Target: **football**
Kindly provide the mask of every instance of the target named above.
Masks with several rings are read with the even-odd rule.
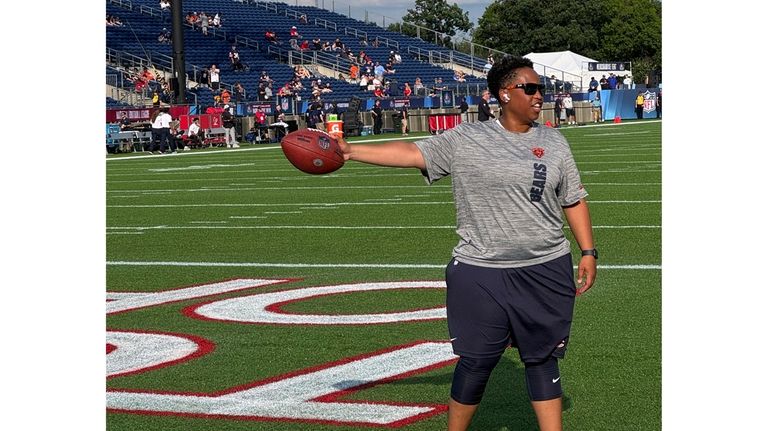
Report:
[[[324,131],[316,129],[301,129],[288,134],[282,139],[281,147],[284,154],[294,167],[306,173],[319,175],[336,171],[344,165],[343,152],[334,138]]]

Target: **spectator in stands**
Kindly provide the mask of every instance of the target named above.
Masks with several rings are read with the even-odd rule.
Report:
[[[333,92],[333,89],[331,88],[331,84],[332,83],[328,82],[321,88],[321,93],[324,94],[328,94]]]
[[[343,51],[345,47],[342,41],[338,38],[336,38],[332,46],[332,50],[335,51]]]
[[[240,147],[237,141],[235,127],[235,119],[233,113],[234,108],[229,105],[225,105],[221,117],[223,126],[226,130],[226,143],[228,148],[238,148]]]
[[[414,90],[417,96],[424,95],[425,95],[425,88],[420,77],[417,77],[414,82]]]
[[[394,54],[394,58],[392,62],[394,64],[398,64],[402,63],[402,58],[399,52],[396,51]]]
[[[589,84],[588,93],[590,93],[594,91],[597,91],[599,84],[595,77],[591,77],[590,83]]]
[[[617,77],[612,73],[610,73],[608,79],[609,89],[616,89],[617,79]]]
[[[209,86],[214,90],[218,90],[220,86],[220,70],[215,64],[211,64],[213,65],[209,69]]]
[[[302,14],[299,18],[299,22],[303,24],[307,24],[308,23],[308,19],[306,14]]]
[[[327,41],[323,43],[321,47],[321,51],[323,51],[327,52],[332,51],[332,46],[330,42],[328,41]]]
[[[368,45],[367,39],[366,37],[362,37],[359,39],[359,43],[361,47],[367,47]]]
[[[271,29],[267,29],[265,32],[265,39],[269,42],[274,44],[278,44],[279,43],[278,38],[275,32]]]
[[[495,61],[494,57],[492,53],[489,53],[488,57],[487,58],[487,63],[491,64],[492,67],[495,63]]]
[[[610,89],[609,86],[608,80],[607,80],[605,75],[602,75],[602,77],[599,82],[600,88],[602,90],[606,90]]]
[[[393,67],[392,63],[387,63],[384,68],[384,74],[395,74],[396,72],[396,71]]]
[[[152,105],[155,107],[159,107],[160,105],[160,95],[157,90],[153,90],[152,95],[151,102],[152,100]]]
[[[123,26],[123,24],[119,17],[107,14],[106,19],[106,25],[109,26],[115,26],[119,27]]]
[[[453,79],[458,82],[466,82],[465,76],[463,72],[459,70],[455,70],[454,73]]]
[[[352,83],[356,83],[359,76],[359,67],[356,63],[351,63],[349,70],[349,82]]]
[[[384,66],[383,66],[378,62],[375,63],[374,71],[374,75],[379,79],[383,79],[384,71],[385,71]]]
[[[201,12],[200,17],[200,19],[202,34],[206,36],[208,35],[208,29],[210,21],[208,15],[204,13],[206,12]]]
[[[241,71],[245,69],[241,61],[239,53],[236,46],[232,46],[232,47],[228,55],[232,70],[235,71]]]
[[[323,50],[322,49],[322,43],[320,38],[319,37],[315,37],[312,41],[312,50],[317,51]]]
[[[296,38],[291,38],[289,44],[292,50],[300,51],[300,47],[299,46]]]
[[[478,106],[478,120],[482,122],[487,121],[491,118],[496,118],[491,111],[489,104],[490,94],[489,90],[483,90],[481,100]]]
[[[359,84],[359,89],[362,91],[368,91],[369,79],[368,75],[362,75]]]
[[[306,51],[310,50],[309,42],[310,41],[305,39],[301,42],[300,47],[299,47],[301,51]]]
[[[488,73],[491,69],[493,65],[490,61],[487,61],[483,68],[483,74],[485,75],[489,74]],[[492,58],[492,56],[489,56],[489,58]]]
[[[378,40],[378,37],[377,37],[372,41],[371,46],[375,48],[379,47],[380,44]]]
[[[160,9],[163,10],[170,10],[171,6],[171,4],[170,0],[160,0],[159,3]]]
[[[433,92],[436,94],[441,91],[446,89],[447,87],[444,85],[441,77],[436,77],[434,83],[432,87]]]
[[[210,81],[209,76],[209,69],[207,69],[203,68],[198,71],[198,75],[197,79],[198,83],[198,87],[200,85],[209,86]]]
[[[407,81],[404,85],[403,94],[406,98],[409,98],[411,96],[412,92],[412,90],[408,82]]]
[[[203,138],[201,129],[199,123],[199,117],[194,117],[192,121],[187,132],[187,139],[188,143],[194,147],[203,146]],[[190,150],[189,146],[185,145],[184,149],[185,151]]]
[[[376,100],[374,106],[371,110],[373,121],[373,131],[374,135],[381,134],[382,124],[382,115],[381,100]]]
[[[284,84],[278,91],[277,95],[283,97],[293,96],[292,83],[293,82],[289,81]]]
[[[272,100],[273,96],[273,92],[272,83],[271,81],[267,83],[266,83],[264,96],[264,100]]]
[[[625,89],[632,89],[634,88],[634,84],[631,75],[627,74],[624,78],[623,81],[623,85]]]
[[[222,19],[220,13],[217,12],[214,16],[213,20],[212,21],[212,26],[216,28],[220,28],[222,24]]]
[[[308,109],[308,115],[307,124],[309,128],[313,128],[322,129],[322,124],[325,120],[325,116],[322,109],[323,105],[319,97],[312,100]]]
[[[245,100],[245,89],[239,81],[233,86],[233,90],[235,95],[235,101],[239,103]]]
[[[258,100],[262,101],[267,100],[266,97],[266,84],[265,82],[261,82],[260,81],[259,86],[257,93]]]
[[[297,28],[296,26],[292,26],[290,29],[289,34],[290,34],[290,38],[294,39],[298,39],[302,38],[301,34],[299,33]]]
[[[260,83],[269,83],[273,81],[266,70],[262,70],[261,75],[259,79]]]
[[[170,44],[172,41],[172,35],[170,31],[165,28],[163,28],[161,32],[158,35],[157,40],[159,43]]]

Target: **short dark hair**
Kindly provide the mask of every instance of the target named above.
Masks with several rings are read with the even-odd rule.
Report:
[[[519,69],[527,67],[533,69],[533,62],[529,59],[522,57],[518,57],[510,55],[504,55],[501,60],[496,62],[487,74],[488,89],[495,98],[499,100],[499,90],[506,85],[516,77]]]

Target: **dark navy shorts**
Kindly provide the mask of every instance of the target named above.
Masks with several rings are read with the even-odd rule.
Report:
[[[490,358],[500,356],[508,346],[517,347],[523,363],[539,362],[554,356],[560,358],[564,356],[570,331],[576,292],[571,256],[567,254],[553,260],[540,264],[516,268],[491,268],[472,265],[452,259],[446,269],[447,297],[446,302],[449,333],[455,355],[475,358]]]

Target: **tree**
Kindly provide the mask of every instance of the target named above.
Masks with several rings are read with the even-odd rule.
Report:
[[[661,67],[661,2],[657,0],[496,0],[485,11],[473,36],[473,42],[515,55],[524,55],[530,52],[546,52],[570,50],[601,61],[632,61],[635,82],[644,82],[646,76]]]
[[[455,4],[449,5],[446,0],[415,0],[415,9],[408,9],[407,13],[403,18],[402,32],[412,36],[418,35],[424,40],[449,46],[452,36],[456,36],[457,30],[467,32],[473,27],[473,23],[469,20],[468,13]],[[414,27],[418,26],[435,31],[437,34]]]

